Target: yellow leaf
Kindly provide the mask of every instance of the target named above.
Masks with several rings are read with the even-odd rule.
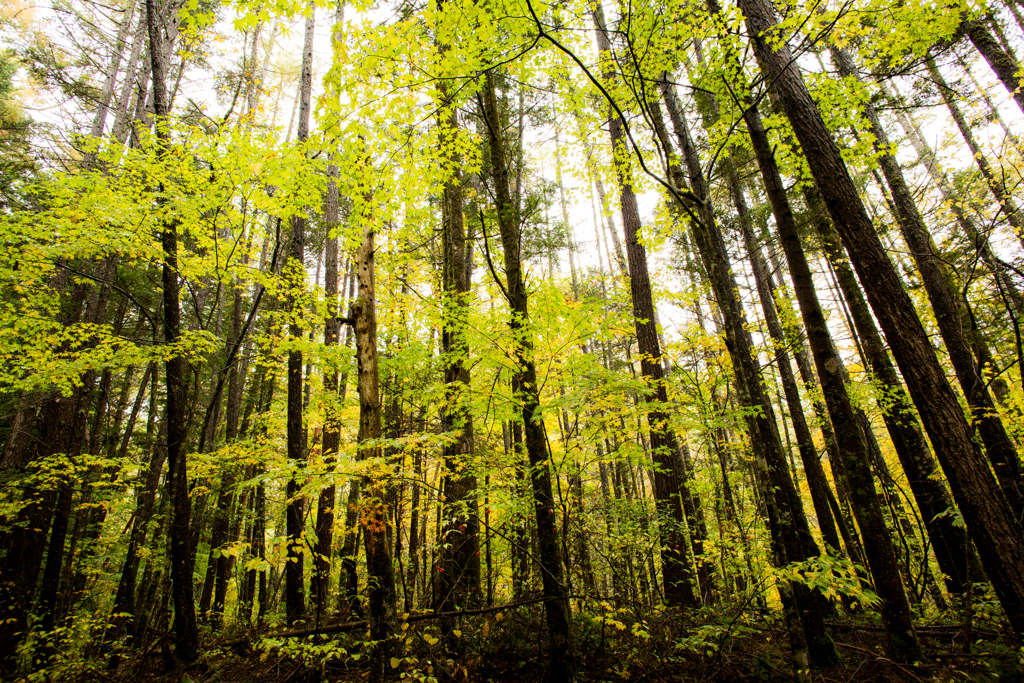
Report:
[[[395,669],[399,667],[401,660],[398,658],[393,657],[390,659],[391,667],[391,668]]]
[[[499,612],[500,613],[495,614],[495,621],[497,622],[501,622],[504,618],[503,614]]]
[[[453,633],[455,637],[461,637],[462,633],[461,630],[456,629],[451,632]]]

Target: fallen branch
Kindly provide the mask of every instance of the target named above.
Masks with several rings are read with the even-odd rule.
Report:
[[[962,625],[956,624],[924,626],[917,627],[915,631],[920,635],[925,635],[951,637],[963,630]],[[885,627],[879,625],[859,624],[844,622],[826,621],[825,625],[831,628],[878,632],[885,631]],[[996,638],[1002,634],[992,631],[980,631],[976,629],[971,629],[974,635],[986,638]]]
[[[859,647],[842,643],[836,643],[838,646],[847,648],[875,658],[875,661],[881,661],[887,663],[905,673],[921,683],[925,683],[925,681],[911,671],[890,659],[879,656],[875,653]]]
[[[529,600],[486,608],[445,612],[433,612],[411,615],[402,621],[410,623],[445,618],[454,618],[500,612],[524,606],[545,602],[549,598],[536,598]],[[368,628],[369,622],[365,620],[328,625],[317,628],[297,629],[275,633],[265,634],[264,638],[288,638],[353,631],[362,628]],[[238,639],[222,643],[223,647],[234,647],[252,642],[252,638],[248,637]]]

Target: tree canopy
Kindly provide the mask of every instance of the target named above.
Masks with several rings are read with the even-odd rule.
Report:
[[[1024,9],[1015,0],[922,2],[542,2],[538,0],[364,2],[57,0],[0,8],[0,676],[9,680],[545,680],[991,680],[1022,676],[1024,625],[1024,338],[1024,150],[1016,133],[1024,123]]]

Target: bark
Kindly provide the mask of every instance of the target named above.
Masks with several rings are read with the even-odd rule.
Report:
[[[1024,633],[1024,538],[1005,498],[1001,494],[982,454],[971,438],[971,430],[910,300],[886,254],[835,143],[810,95],[787,45],[769,46],[768,37],[777,23],[774,7],[765,0],[740,0],[758,57],[767,76],[774,82],[779,98],[808,160],[813,177],[868,296],[925,425],[990,580],[1016,633]]]
[[[285,569],[286,622],[291,625],[305,617],[304,555],[303,540],[305,500],[298,495],[301,485],[299,472],[303,469],[306,458],[306,435],[303,422],[303,355],[300,349],[291,349],[288,354],[287,413],[287,451],[294,471],[287,485],[287,508],[286,531],[288,548]],[[306,218],[299,212],[291,218],[291,244],[286,276],[289,288],[289,306],[292,316],[289,334],[293,342],[303,337],[298,299],[305,288],[306,272],[304,265]],[[314,16],[315,10],[312,2],[308,5],[305,26],[299,97],[300,109],[297,136],[297,142],[301,147],[308,139],[311,105],[313,37],[315,24]]]
[[[539,550],[539,566],[541,574],[549,639],[548,647],[549,661],[544,680],[555,682],[575,680],[575,667],[569,617],[569,604],[563,577],[563,565],[556,526],[546,438],[541,420],[538,380],[533,354],[534,336],[529,317],[528,298],[520,254],[521,224],[509,191],[508,166],[497,99],[494,70],[485,74],[481,102],[488,135],[492,181],[496,199],[497,221],[504,252],[506,284],[503,290],[513,313],[510,325],[514,340],[512,355],[516,370],[512,380],[512,389],[516,402],[520,404],[526,453],[529,461]]]
[[[359,523],[362,527],[367,569],[367,597],[370,627],[370,639],[374,641],[370,661],[370,679],[375,681],[384,678],[390,670],[389,657],[394,645],[390,640],[396,628],[396,595],[393,562],[388,542],[389,524],[387,505],[391,498],[392,482],[380,473],[382,452],[379,442],[382,436],[382,422],[377,353],[377,331],[374,259],[374,218],[362,214],[359,219],[362,223],[362,240],[356,256],[356,268],[359,287],[358,296],[351,304],[351,317],[355,334],[360,410],[358,441],[360,445],[360,459],[373,461],[361,484],[363,496],[359,504]]]
[[[688,559],[682,489],[687,487],[686,471],[679,463],[679,445],[676,436],[669,427],[668,400],[656,323],[646,250],[639,238],[642,228],[628,161],[620,160],[627,144],[623,121],[610,110],[609,128],[620,194],[620,205],[625,238],[630,290],[641,372],[648,385],[645,399],[651,451],[654,463],[654,496],[657,511],[665,602],[690,608],[700,603],[694,588],[693,571]],[[592,12],[599,51],[605,59],[611,59],[611,46],[602,9],[598,3]],[[705,594],[710,595],[711,586],[701,586]],[[613,74],[606,72],[604,78],[609,81]]]
[[[449,175],[442,194],[442,270],[443,290],[442,303],[444,322],[441,332],[441,341],[446,397],[441,413],[441,430],[452,438],[442,448],[443,467],[442,502],[444,517],[434,605],[435,611],[446,612],[459,608],[478,607],[480,599],[479,521],[475,479],[470,462],[474,450],[472,416],[468,405],[470,380],[469,351],[466,335],[469,313],[470,281],[467,266],[467,243],[464,223],[461,160],[454,152],[459,125],[456,107],[453,102],[454,84],[444,80],[439,86],[441,109],[439,114],[440,142]],[[452,620],[442,620],[442,631],[447,635],[454,626]],[[448,45],[439,45],[441,54],[447,53]]]
[[[328,183],[325,202],[324,217],[328,232],[325,250],[325,297],[327,308],[324,326],[324,345],[329,347],[339,344],[339,331],[338,313],[339,309],[338,240],[332,233],[338,226],[338,190],[336,179],[339,169],[331,162],[328,167]],[[329,592],[336,499],[336,488],[332,483],[318,495],[316,526],[317,539],[314,551],[314,572],[311,583],[311,593],[315,602],[317,624],[328,609]],[[321,452],[325,467],[332,469],[337,458],[340,441],[340,425],[338,419],[338,411],[345,398],[345,385],[339,386],[339,374],[336,366],[324,370],[325,416]]]
[[[977,165],[989,188],[1020,241],[1024,244],[1024,217],[1012,195],[984,154],[958,104],[959,94],[946,83],[933,57],[929,55],[926,60],[928,71]]]
[[[919,270],[943,340],[962,390],[972,411],[972,423],[978,430],[1004,493],[1017,520],[1024,518],[1024,491],[1016,448],[1010,439],[977,364],[964,324],[967,304],[936,253],[936,249],[901,169],[891,152],[887,135],[872,104],[866,101],[864,112],[875,138],[875,149],[879,153],[878,161],[890,189],[900,229]],[[848,77],[856,77],[855,63],[844,49],[832,48],[831,52],[841,74]],[[971,327],[968,319],[966,330]]]
[[[198,655],[199,641],[193,593],[193,575],[194,561],[190,540],[190,506],[186,452],[186,359],[180,354],[165,361],[168,478],[167,484],[172,510],[168,537],[171,557],[170,578],[174,609],[175,659],[191,663]],[[161,227],[161,238],[164,260],[162,273],[164,328],[164,342],[170,346],[176,343],[181,335],[181,316],[179,303],[178,246],[178,223],[171,217]],[[156,0],[146,0],[154,108],[157,122],[157,138],[164,154],[169,151],[170,135],[165,125],[168,114],[164,33],[156,8]]]

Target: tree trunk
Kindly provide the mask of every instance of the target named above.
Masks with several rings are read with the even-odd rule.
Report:
[[[654,495],[658,517],[665,603],[687,607],[696,606],[699,602],[694,590],[694,577],[686,549],[685,520],[681,489],[687,486],[686,470],[679,463],[679,446],[676,436],[668,426],[668,400],[656,323],[646,251],[639,238],[642,228],[628,162],[620,157],[628,146],[622,120],[610,110],[609,127],[619,189],[635,329],[640,359],[641,373],[651,389],[645,394],[651,451],[654,463]],[[601,5],[595,5],[592,14],[599,51],[607,59],[611,59],[611,46]],[[701,586],[702,592],[710,596],[711,586]],[[604,73],[605,81],[611,81],[612,73]]]
[[[193,592],[193,575],[194,561],[190,540],[190,506],[186,452],[186,358],[180,354],[167,359],[165,365],[168,478],[167,482],[172,508],[169,536],[171,561],[171,587],[174,607],[175,659],[191,663],[198,655],[199,641]],[[168,154],[170,142],[166,79],[166,47],[156,8],[156,0],[146,0],[154,110],[157,122],[157,136],[162,154]],[[164,342],[173,347],[181,335],[178,263],[178,223],[172,218],[165,221],[160,229],[164,260],[162,275],[163,292]]]
[[[981,19],[965,21],[966,33],[972,43],[988,64],[1017,104],[1019,109],[1024,113],[1024,95],[1018,75],[1020,67],[1015,56],[1001,45],[997,39],[988,30]]]
[[[530,326],[527,292],[523,275],[520,251],[521,224],[509,192],[508,168],[496,93],[495,74],[492,70],[486,72],[482,96],[483,115],[488,132],[491,172],[496,200],[497,220],[504,253],[506,281],[504,292],[512,311],[511,329],[516,343],[511,352],[516,370],[512,382],[513,395],[521,407],[526,450],[529,461],[539,548],[539,559],[549,637],[549,660],[544,679],[550,683],[575,680],[575,667],[569,617],[569,603],[564,584],[563,565],[556,526],[546,438],[541,420],[537,373],[533,356],[534,334]]]
[[[806,87],[787,45],[771,48],[767,38],[777,24],[774,9],[766,0],[740,0],[758,57],[767,76],[774,82],[779,98],[807,158],[815,181],[860,278],[932,441],[985,568],[1015,632],[1024,634],[1024,539],[1005,497],[997,493],[997,485],[982,454],[971,438],[971,430],[909,298],[876,233],[838,149]]]
[[[286,619],[289,626],[305,617],[304,552],[304,499],[298,496],[301,485],[299,472],[303,469],[306,458],[306,434],[303,422],[303,356],[301,350],[293,349],[288,353],[287,414],[287,451],[294,471],[287,484],[287,517],[286,521],[287,557],[285,568],[285,587]],[[299,299],[305,288],[306,272],[304,264],[306,219],[301,212],[291,218],[291,244],[286,275],[289,289],[288,298],[291,315],[290,336],[294,343],[303,337]],[[315,23],[315,6],[311,1],[307,7],[300,79],[300,107],[297,140],[301,146],[308,138],[311,103],[313,38]]]
[[[370,661],[370,679],[374,681],[383,679],[390,669],[389,656],[394,644],[390,639],[396,628],[396,595],[393,562],[388,542],[389,526],[387,506],[391,498],[391,481],[373,470],[384,463],[371,467],[362,482],[363,498],[359,505],[359,522],[363,532],[368,582],[367,592],[370,628],[370,639],[374,641]],[[351,316],[355,333],[360,409],[359,434],[360,460],[378,460],[383,456],[381,447],[382,427],[377,352],[377,329],[374,260],[374,220],[367,205],[353,211],[362,224],[362,240],[356,256],[356,269],[359,286],[358,297],[351,303]]]
[[[331,234],[338,226],[339,200],[337,182],[338,168],[333,162],[328,165],[328,182],[325,202],[324,219],[328,232],[325,249],[325,282],[324,286],[327,314],[324,325],[324,345],[330,347],[338,344],[340,332],[338,318],[339,308],[338,241],[336,236]],[[316,526],[317,539],[314,551],[314,572],[311,582],[311,591],[316,608],[317,624],[328,609],[330,577],[336,500],[336,488],[333,484],[322,490],[318,496]],[[339,390],[339,375],[337,367],[324,369],[324,408],[325,414],[321,452],[324,466],[332,470],[337,457],[340,444],[340,425],[338,421],[338,413],[345,396],[346,387],[342,385]]]
[[[444,516],[434,609],[442,612],[477,606],[480,600],[479,520],[475,491],[476,481],[469,466],[473,451],[473,422],[468,402],[470,381],[469,356],[466,334],[469,312],[470,282],[467,276],[467,243],[464,224],[461,161],[454,152],[459,127],[451,83],[444,81],[439,86],[441,109],[439,113],[440,144],[450,175],[444,186],[442,198],[443,324],[441,341],[446,397],[441,412],[441,431],[454,437],[443,446],[443,467],[442,502]],[[455,624],[450,620],[443,620],[442,630],[446,635]],[[449,46],[440,44],[439,51],[444,55]]]

